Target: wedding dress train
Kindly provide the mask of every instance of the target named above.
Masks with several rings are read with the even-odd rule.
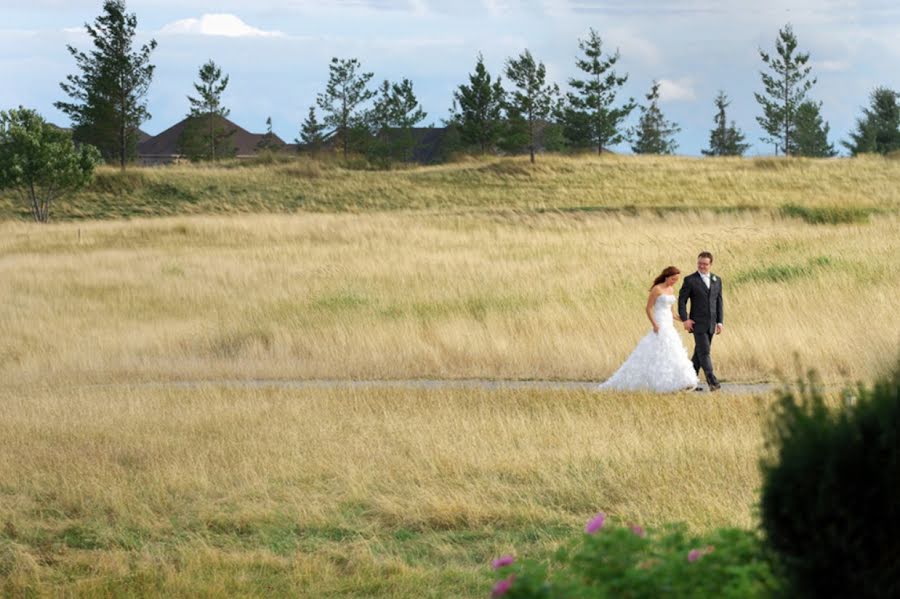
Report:
[[[675,295],[662,295],[657,298],[653,308],[654,319],[659,327],[658,334],[652,331],[640,340],[636,348],[616,372],[606,381],[598,386],[598,390],[613,390],[669,392],[695,388],[699,381],[688,354],[679,334],[674,325],[672,306],[676,300]]]

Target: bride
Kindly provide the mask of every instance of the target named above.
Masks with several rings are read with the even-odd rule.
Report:
[[[599,386],[599,390],[642,390],[665,392],[694,389],[698,383],[698,378],[673,321],[680,318],[673,314],[673,307],[676,301],[674,287],[679,279],[680,272],[675,266],[669,266],[655,279],[648,298],[646,313],[654,330],[640,340],[636,348],[613,376]]]

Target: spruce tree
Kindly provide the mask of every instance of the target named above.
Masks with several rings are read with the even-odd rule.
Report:
[[[715,127],[710,132],[709,149],[700,150],[704,156],[742,156],[750,144],[744,143],[744,134],[738,129],[733,120],[729,126],[726,114],[726,108],[731,104],[723,90],[719,92],[715,100],[717,112],[714,118]]]
[[[68,44],[67,49],[75,59],[80,75],[68,75],[59,87],[73,100],[69,102],[58,101],[53,105],[71,118],[73,129],[73,137],[76,143],[89,144],[98,148],[105,160],[118,162],[122,168],[135,157],[140,125],[151,118],[146,106],[146,97],[154,71],[154,65],[150,64],[150,55],[157,45],[155,40],[151,40],[139,49],[132,49],[137,27],[136,14],[127,14],[124,0],[106,0],[103,5],[103,13],[95,20],[94,25],[85,24],[86,31],[92,40],[94,49],[88,53],[82,52]]]
[[[763,115],[756,119],[768,136],[761,139],[769,143],[773,143],[786,155],[791,155],[794,151],[794,137],[797,126],[797,113],[808,92],[816,82],[815,78],[809,79],[811,67],[807,66],[810,54],[797,52],[797,39],[790,24],[780,30],[776,43],[776,57],[760,49],[760,57],[770,72],[760,72],[765,90],[763,94],[755,93],[756,99],[763,109]]]
[[[493,82],[484,65],[483,56],[479,53],[474,73],[469,74],[469,85],[461,84],[454,93],[454,104],[451,110],[452,119],[459,128],[461,140],[466,145],[477,146],[482,154],[493,148],[501,134],[503,126],[502,120],[505,95],[499,75]]]
[[[298,151],[303,147],[309,150],[310,154],[314,156],[319,152],[325,140],[325,125],[319,122],[316,115],[314,106],[310,106],[307,117],[301,125],[300,137],[294,141],[298,144]]]
[[[399,83],[392,83],[385,80],[380,87],[368,120],[375,132],[377,143],[370,149],[382,158],[387,157],[409,160],[414,143],[412,128],[426,118],[427,114],[420,105],[414,92],[412,82],[408,79],[404,79]]]
[[[217,160],[224,157],[232,157],[237,153],[232,139],[236,130],[228,125],[227,118],[231,111],[222,104],[222,96],[229,82],[229,75],[222,76],[221,70],[211,59],[199,69],[200,83],[195,83],[194,87],[198,94],[197,98],[187,96],[191,106],[188,116],[188,122],[179,141],[181,152],[191,160]]]
[[[829,124],[823,120],[820,112],[821,104],[808,100],[800,104],[797,110],[796,119],[796,131],[793,144],[792,153],[803,157],[834,157],[837,153],[832,144],[827,141],[830,128]]]
[[[594,29],[590,29],[588,39],[579,41],[579,47],[585,57],[576,59],[576,66],[585,73],[586,79],[570,79],[569,84],[575,91],[567,94],[567,103],[561,112],[567,139],[573,147],[588,145],[596,147],[599,155],[608,146],[623,142],[623,133],[620,129],[622,121],[632,112],[636,105],[631,97],[623,106],[613,108],[617,92],[628,80],[628,75],[618,76],[613,69],[620,57],[619,51],[603,59],[601,38]]]
[[[535,163],[536,135],[540,123],[549,117],[554,106],[554,100],[559,94],[558,86],[546,83],[546,69],[543,63],[535,60],[527,48],[517,59],[509,59],[506,64],[506,76],[516,87],[508,108],[511,123],[519,120],[525,123],[527,127],[528,146],[530,153],[531,162]]]
[[[361,72],[361,65],[358,59],[339,59],[334,57],[329,68],[329,78],[325,92],[317,95],[317,105],[323,112],[325,125],[332,128],[340,141],[345,159],[347,158],[353,141],[360,136],[367,127],[366,114],[363,110],[364,105],[376,95],[374,91],[368,89],[368,84],[374,73]]]
[[[673,136],[682,130],[674,123],[666,120],[659,106],[659,82],[653,81],[651,90],[645,97],[648,102],[647,106],[640,106],[641,114],[638,126],[632,133],[634,141],[631,147],[636,154],[673,154],[678,145]]]
[[[884,87],[877,87],[870,95],[870,107],[863,109],[863,116],[857,119],[856,130],[849,134],[850,140],[841,143],[855,156],[862,153],[870,153],[887,154],[894,151],[900,150],[900,94],[891,89]]]

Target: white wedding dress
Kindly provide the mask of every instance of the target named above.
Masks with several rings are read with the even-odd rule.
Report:
[[[658,334],[652,331],[640,340],[637,346],[628,358],[612,376],[598,387],[599,390],[608,390],[670,392],[695,388],[699,381],[680,336],[674,325],[672,307],[676,299],[674,295],[660,295],[653,306],[653,316],[659,328]]]

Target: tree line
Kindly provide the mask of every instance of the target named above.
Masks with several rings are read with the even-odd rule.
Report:
[[[547,80],[545,65],[525,49],[519,56],[505,60],[501,73],[492,77],[479,54],[472,74],[454,90],[450,115],[444,122],[451,132],[450,140],[460,151],[528,153],[533,161],[539,148],[555,151],[592,149],[599,153],[625,141],[638,154],[672,154],[679,148],[675,138],[681,127],[666,118],[660,105],[660,83],[654,80],[642,103],[618,97],[629,76],[615,72],[620,52],[606,52],[600,34],[592,28],[585,39],[578,39],[577,76],[568,79],[568,91],[562,93],[558,85]],[[60,85],[70,99],[54,104],[72,119],[75,142],[95,145],[106,160],[124,164],[135,157],[138,127],[150,117],[145,101],[155,70],[149,58],[157,46],[155,39],[140,48],[133,47],[137,18],[126,11],[125,0],[105,0],[102,14],[86,29],[95,47],[88,54],[68,45],[79,71]],[[329,79],[301,126],[296,142],[315,153],[330,139],[345,157],[358,152],[379,160],[409,160],[414,143],[411,130],[428,116],[419,103],[410,80],[384,81],[372,90],[373,73],[365,71],[358,59],[331,59]],[[754,94],[762,112],[756,119],[766,135],[761,140],[774,146],[777,155],[827,157],[837,153],[829,139],[830,125],[822,118],[822,104],[809,96],[816,83],[809,64],[810,53],[800,51],[796,35],[789,24],[779,30],[773,53],[760,49],[762,90]],[[194,159],[216,159],[234,154],[224,122],[229,112],[220,101],[229,79],[211,59],[199,68],[198,98],[189,96],[189,123],[179,143],[182,154]],[[871,93],[870,103],[843,145],[854,155],[866,152],[887,152],[900,148],[900,97],[896,91],[880,86]],[[714,101],[713,124],[704,156],[741,156],[749,147],[744,133],[728,116],[729,96],[721,90]],[[275,147],[270,119],[262,147]],[[624,123],[637,110],[637,124],[627,128]]]

